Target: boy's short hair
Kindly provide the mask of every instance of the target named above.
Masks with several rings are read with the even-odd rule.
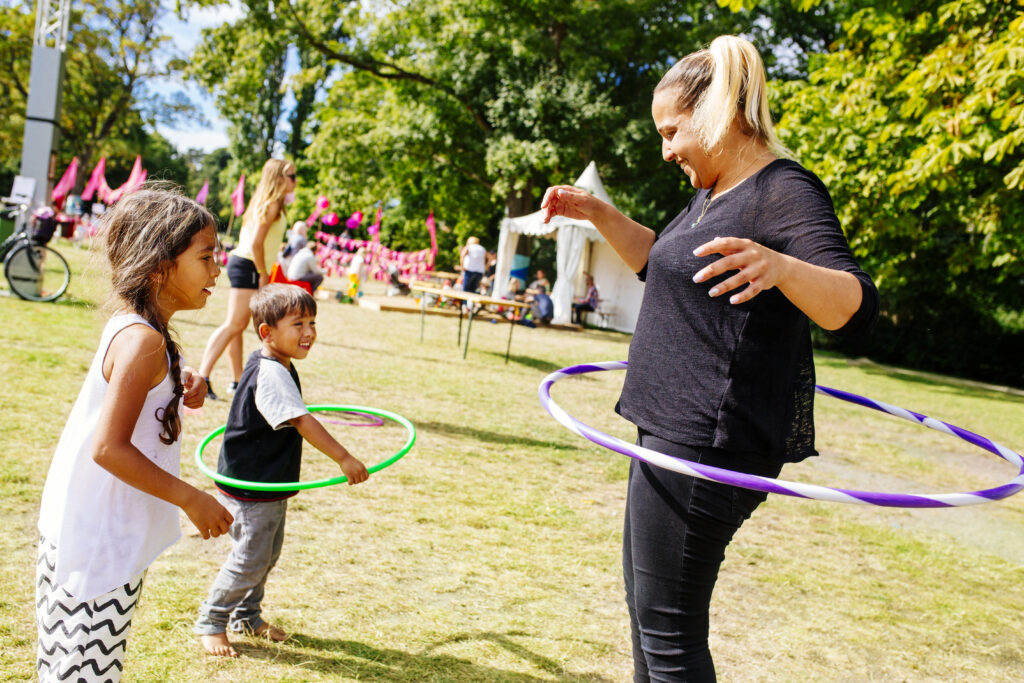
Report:
[[[265,323],[273,327],[282,319],[288,315],[296,313],[300,315],[317,315],[317,302],[304,288],[290,284],[270,283],[259,289],[250,302],[250,306],[254,327],[259,337],[259,326]]]

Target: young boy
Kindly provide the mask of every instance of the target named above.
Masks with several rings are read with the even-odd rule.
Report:
[[[293,285],[273,284],[262,287],[251,301],[252,320],[263,346],[249,357],[232,402],[217,471],[239,480],[265,482],[298,482],[303,438],[339,463],[351,486],[369,478],[365,466],[336,441],[306,409],[292,359],[305,359],[316,337],[316,301],[303,289]],[[281,642],[287,634],[260,618],[266,578],[279,557],[283,541],[287,499],[297,493],[247,490],[218,484],[218,498],[235,519],[229,531],[233,547],[200,609],[195,629],[208,653],[219,656],[237,657],[225,631],[248,632]]]

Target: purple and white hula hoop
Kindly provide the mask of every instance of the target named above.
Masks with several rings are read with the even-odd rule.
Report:
[[[554,372],[544,378],[539,388],[540,403],[554,419],[572,431],[595,443],[632,458],[690,476],[755,490],[826,501],[893,507],[922,508],[967,506],[1006,498],[1024,488],[1024,459],[1020,454],[975,433],[918,413],[850,393],[817,385],[817,392],[893,415],[959,438],[997,455],[1020,469],[1018,475],[1008,483],[997,487],[973,492],[938,494],[906,494],[848,490],[780,480],[713,467],[674,458],[603,433],[575,419],[556,404],[550,396],[550,387],[557,381],[566,377],[600,371],[625,369],[627,361],[607,361],[571,366]]]

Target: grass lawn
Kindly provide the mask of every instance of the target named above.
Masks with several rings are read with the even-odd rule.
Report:
[[[421,344],[419,315],[376,312],[330,301],[320,306],[318,344],[298,366],[307,402],[367,405],[401,413],[417,425],[418,441],[410,455],[358,487],[339,486],[302,492],[291,501],[284,553],[268,584],[264,613],[294,636],[280,645],[241,638],[239,660],[214,659],[202,654],[191,631],[196,610],[228,550],[228,539],[201,540],[183,517],[183,538],[151,567],[129,641],[124,681],[503,681],[626,681],[631,675],[628,623],[620,576],[621,524],[628,459],[579,438],[546,416],[536,396],[542,376],[567,364],[626,358],[628,335],[516,328],[510,363],[503,363],[508,327],[477,322],[467,359],[455,345],[456,319],[428,316]],[[712,647],[722,681],[1021,681],[1024,672],[1024,496],[970,508],[914,511],[833,504],[772,495],[738,534],[725,562],[712,608]],[[31,680],[34,675],[34,573],[38,503],[51,455],[89,364],[106,315],[102,262],[62,241],[74,273],[68,298],[55,304],[36,304],[0,296],[0,502],[6,532],[0,539],[0,680]],[[1008,464],[955,438],[831,399],[818,398],[818,458],[785,468],[783,478],[849,488],[910,492],[952,492],[995,486],[1016,474]],[[1024,448],[1024,398],[1014,394],[820,356],[818,381],[944,419],[1019,450]],[[609,371],[559,382],[553,393],[559,404],[584,421],[629,440],[633,430],[612,411],[623,375]],[[188,359],[197,364],[207,337],[223,317],[227,287],[225,275],[206,310],[178,315],[175,327]],[[199,440],[226,419],[228,403],[221,400],[185,417],[182,477],[213,490],[191,461]],[[402,445],[402,429],[330,426],[368,464],[384,459]],[[337,470],[325,456],[307,448],[303,477],[329,476]],[[213,374],[214,387],[223,391],[230,377],[223,359]]]

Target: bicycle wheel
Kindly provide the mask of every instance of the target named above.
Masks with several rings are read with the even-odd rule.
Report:
[[[20,297],[27,300],[48,302],[56,300],[65,292],[70,280],[70,270],[64,258],[55,250],[45,245],[25,243],[17,247],[6,257],[4,266],[5,275],[12,290]]]

